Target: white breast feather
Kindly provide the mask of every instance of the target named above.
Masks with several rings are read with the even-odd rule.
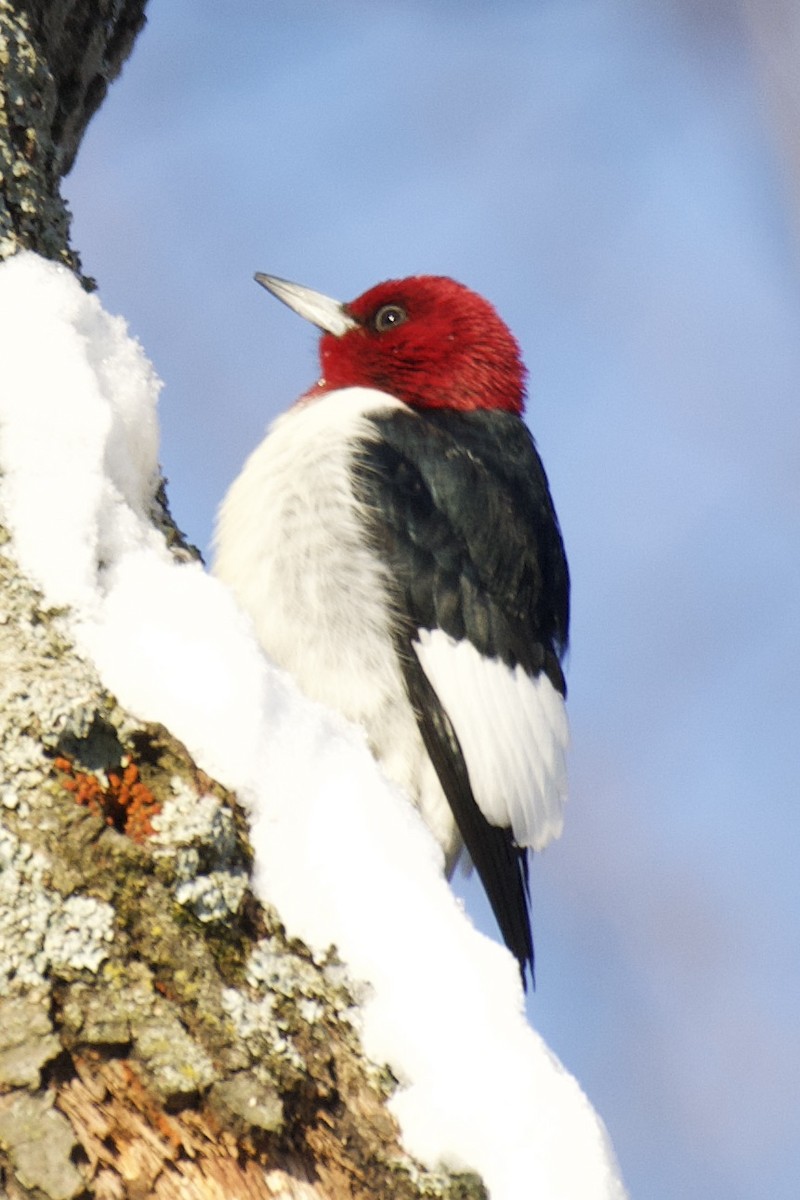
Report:
[[[511,828],[516,843],[539,851],[562,833],[566,786],[566,752],[568,741],[568,728],[564,700],[543,673],[531,678],[520,666],[511,668],[500,660],[484,657],[468,640],[457,641],[441,630],[421,630],[414,647],[421,665],[451,721],[462,748],[474,795],[481,810],[491,824]]]
[[[214,573],[230,586],[243,608],[252,616],[262,646],[276,663],[288,670],[306,693],[366,728],[371,748],[389,776],[413,799],[452,865],[460,844],[452,814],[423,744],[403,682],[390,627],[389,580],[366,539],[365,522],[352,488],[352,455],[355,442],[377,436],[368,415],[404,407],[399,400],[374,389],[348,387],[299,403],[276,420],[233,484],[220,509],[215,538]]]

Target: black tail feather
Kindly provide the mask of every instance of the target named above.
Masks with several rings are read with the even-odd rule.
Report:
[[[407,685],[422,737],[451,808],[463,841],[484,887],[505,943],[519,963],[523,986],[527,988],[527,970],[535,988],[533,940],[530,919],[527,851],[515,845],[510,831],[491,824],[482,813],[474,797],[461,747],[452,724],[413,652],[403,656]]]

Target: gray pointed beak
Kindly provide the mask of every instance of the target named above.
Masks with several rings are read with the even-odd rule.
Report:
[[[297,313],[323,330],[337,337],[357,327],[357,322],[345,312],[343,304],[310,288],[263,273],[256,273],[254,277],[256,281]]]

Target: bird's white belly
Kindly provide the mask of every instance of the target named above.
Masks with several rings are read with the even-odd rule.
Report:
[[[460,844],[453,817],[420,736],[401,674],[389,624],[390,601],[385,571],[366,542],[351,482],[351,461],[353,441],[371,436],[368,414],[402,406],[399,400],[373,389],[349,388],[304,401],[276,420],[231,487],[220,509],[215,540],[214,573],[231,587],[243,608],[252,616],[261,643],[272,659],[291,673],[305,693],[365,727],[371,748],[390,778],[411,796],[452,864]]]

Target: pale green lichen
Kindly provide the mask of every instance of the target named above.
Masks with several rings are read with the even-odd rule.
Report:
[[[67,991],[62,1001],[61,1018],[61,1028],[70,1043],[94,1046],[122,1046],[131,1042],[131,1004],[118,1002],[118,997],[113,988],[103,986],[104,980],[99,987],[91,987],[82,982],[73,984]],[[146,1016],[148,1009],[144,1008],[141,1015]]]
[[[99,711],[111,707],[89,666],[69,652],[64,615],[44,610],[40,598],[7,558],[0,555],[0,709],[3,713],[0,738],[0,992],[42,985],[54,976],[68,977],[84,970],[94,972],[106,958],[113,930],[113,908],[101,900],[82,893],[80,876],[74,879],[66,897],[52,881],[58,872],[48,851],[59,838],[60,818],[54,803],[51,761],[46,748],[56,748],[64,737],[78,739],[88,736]]]
[[[0,828],[0,990],[11,986],[43,984],[47,975],[83,970],[96,971],[107,955],[113,927],[113,911],[109,905],[90,897],[77,895],[65,899],[45,885],[48,859],[6,829]]]
[[[0,1098],[0,1144],[7,1152],[15,1175],[23,1188],[36,1189],[52,1200],[70,1200],[84,1190],[85,1182],[70,1158],[77,1145],[73,1130],[66,1118],[52,1107],[54,1097],[51,1093],[32,1095],[23,1091],[18,1091]]]
[[[152,972],[146,964],[133,962],[128,964],[107,963],[96,982],[75,982],[64,995],[61,1014],[62,1027],[71,1046],[129,1045],[131,1057],[140,1065],[143,1074],[155,1093],[168,1100],[201,1092],[219,1079],[219,1073],[207,1051],[182,1023],[171,1005],[156,991]]]
[[[175,895],[178,903],[190,909],[201,922],[219,921],[238,911],[248,886],[249,878],[244,872],[234,873],[215,871],[184,882],[176,887]]]
[[[120,741],[134,726],[103,692],[92,668],[74,653],[70,639],[65,613],[46,609],[37,594],[9,559],[0,555],[0,708],[4,714],[0,730],[0,804],[26,821],[30,814],[30,799],[35,797],[38,828],[50,796],[51,761],[47,753],[89,744],[99,739],[99,733],[116,722],[117,730],[106,734],[106,740],[119,751]]]
[[[209,1057],[202,1048],[188,1033],[176,1017],[162,1007],[163,1011],[151,1015],[134,1033],[134,1056],[142,1063],[156,1090],[166,1098],[201,1092],[217,1079],[218,1074]]]
[[[54,1032],[44,999],[38,1002],[34,994],[23,998],[13,998],[0,1002],[0,1085],[7,1087],[38,1087],[40,1080],[40,1069],[61,1052],[61,1045]]]
[[[113,938],[114,913],[111,906],[92,897],[78,895],[68,897],[56,906],[47,927],[44,940],[43,953],[52,971],[58,975],[63,975],[66,970],[96,972],[101,963],[108,956],[108,944]]]
[[[313,961],[264,939],[254,946],[245,968],[246,988],[226,988],[222,994],[222,1005],[240,1038],[247,1044],[256,1060],[271,1061],[282,1069],[300,1075],[304,1070],[304,1057],[297,1044],[297,1036],[304,1026],[323,1028],[322,1018],[346,1019],[352,1010],[352,999],[349,991],[340,983],[333,987]]]
[[[169,857],[176,900],[203,922],[223,921],[238,911],[248,887],[249,874],[243,861],[232,812],[211,793],[199,796],[176,775],[172,780],[173,795],[165,801],[161,812],[152,819],[154,834],[150,841],[157,858]]]
[[[276,1014],[276,999],[270,995],[250,995],[237,988],[225,988],[221,995],[222,1008],[230,1020],[237,1036],[245,1042],[254,1058],[278,1056],[300,1072],[303,1068],[303,1060],[290,1040],[280,1030]]]
[[[279,1132],[283,1125],[283,1105],[276,1088],[255,1078],[251,1072],[241,1072],[211,1087],[210,1101],[230,1123],[231,1116],[246,1126],[254,1126],[273,1133]]]
[[[253,948],[246,966],[245,977],[250,986],[256,989],[266,988],[273,994],[297,999],[302,998],[322,1001],[324,1006],[340,1015],[348,1015],[353,1009],[353,985],[344,967],[335,960],[324,965],[307,958],[280,950],[269,940],[261,940]]]
[[[257,1037],[272,1038],[274,1031],[274,1020],[275,998],[269,995],[248,996],[243,990],[236,988],[224,988],[221,995],[222,1008],[233,1024],[238,1035],[251,1046]]]
[[[235,849],[236,844],[231,821],[222,820],[220,801],[212,794],[199,795],[178,776],[171,778],[172,797],[166,801],[162,810],[153,820],[154,832],[151,842],[157,854],[160,847],[171,848],[191,846],[198,844],[213,844],[220,855],[230,855]]]
[[[11,810],[19,810],[26,816],[29,812],[29,806],[24,796],[40,783],[47,769],[47,765],[41,744],[33,738],[23,733],[16,740],[13,746],[0,762],[0,805]],[[10,712],[11,705],[3,712]]]

